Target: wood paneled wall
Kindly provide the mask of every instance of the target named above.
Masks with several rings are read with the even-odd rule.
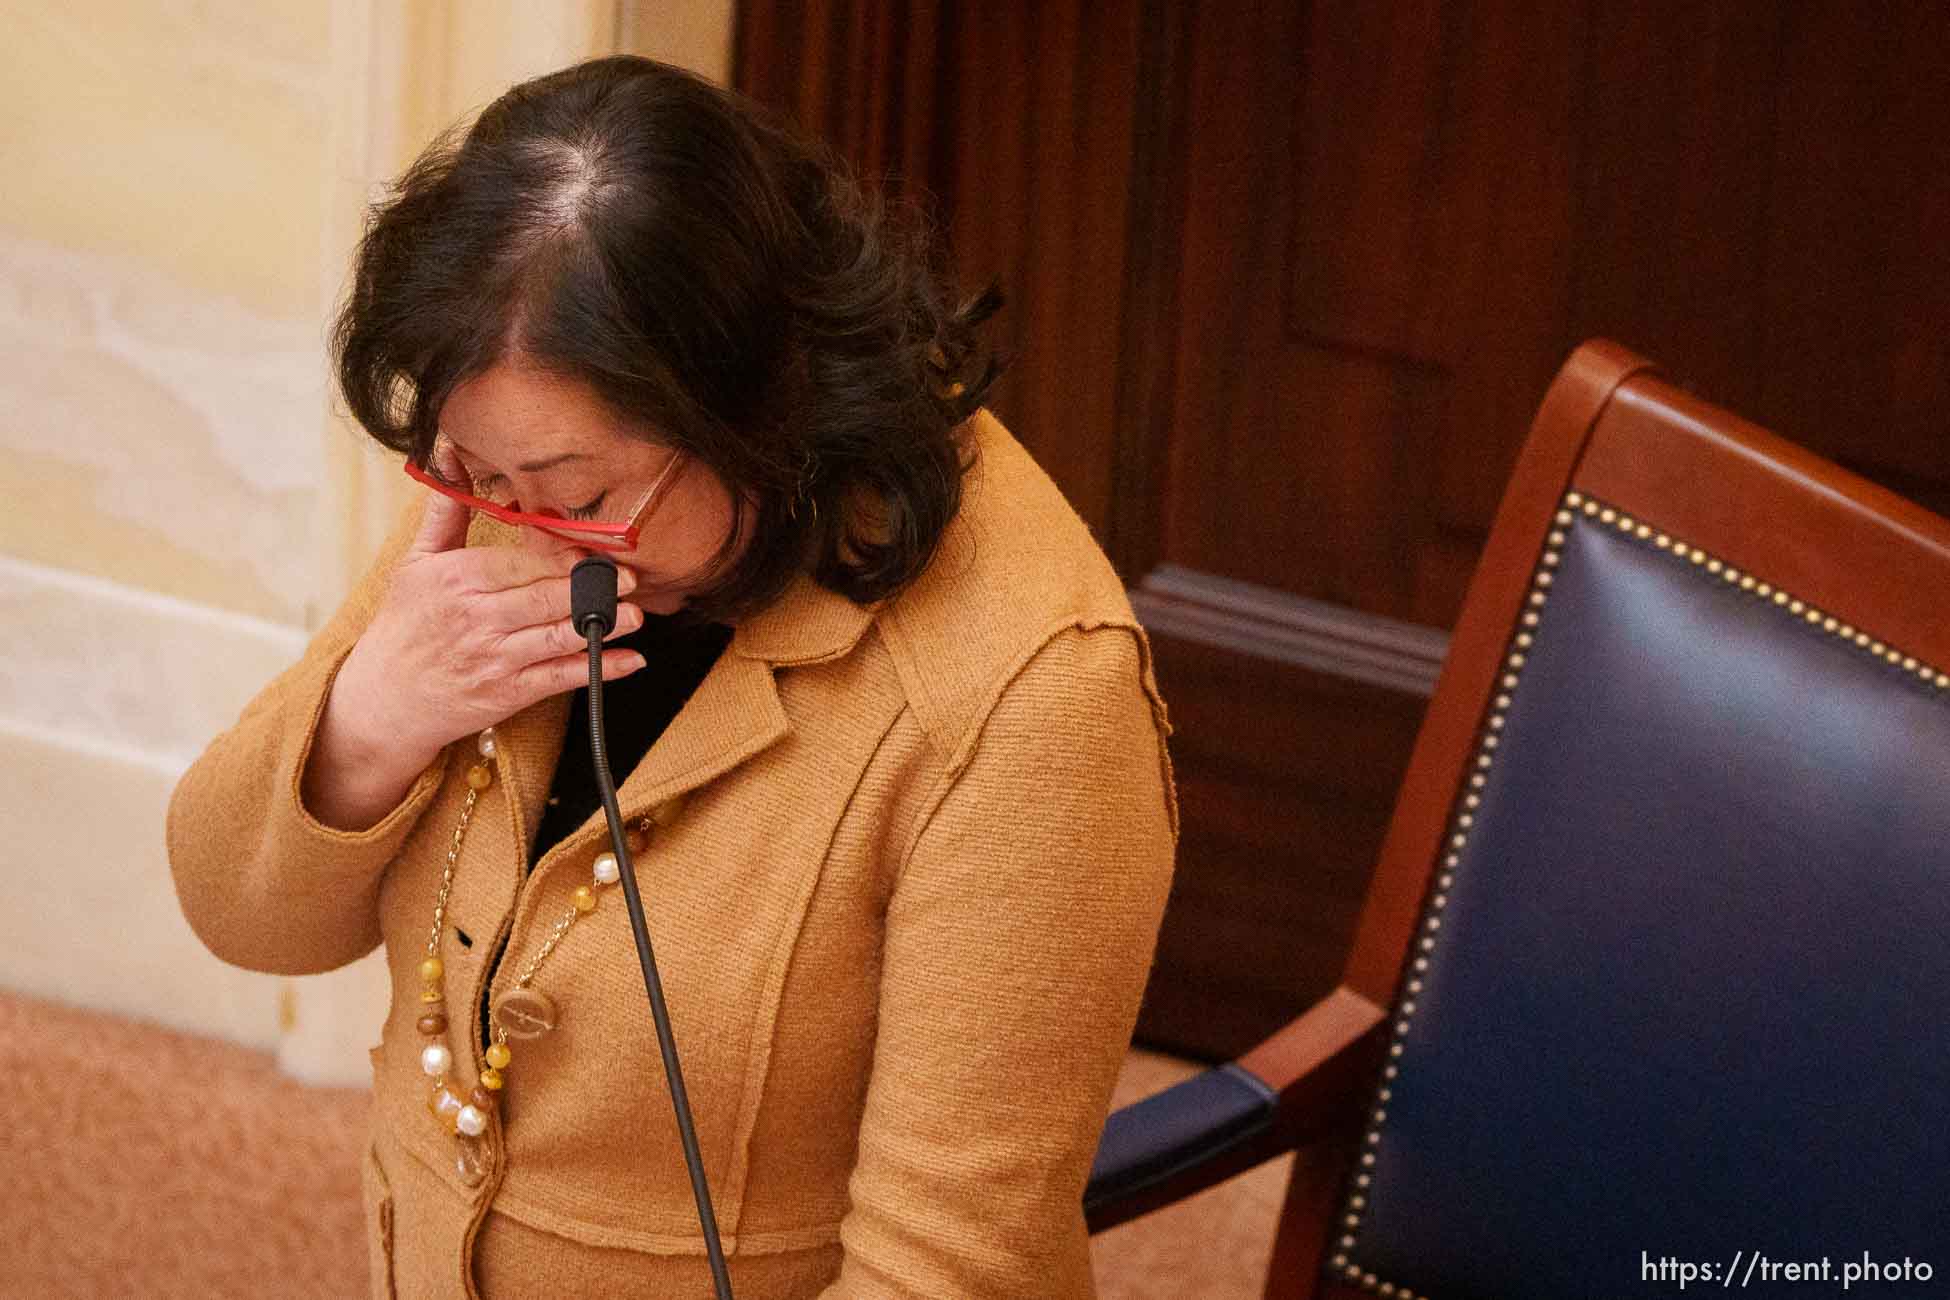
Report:
[[[1943,513],[1950,504],[1950,85],[1950,7],[1933,3],[1602,3],[1176,4],[1161,0],[997,0],[989,5],[749,0],[741,7],[737,84],[824,135],[868,176],[931,202],[967,285],[998,275],[1011,301],[992,336],[1016,361],[994,404],[1099,533],[1157,642],[1185,814],[1179,876],[1139,1031],[1148,1042],[1217,1059],[1242,1051],[1331,985],[1451,626],[1515,453],[1549,376],[1576,341],[1605,334],[1663,362],[1680,381]]]

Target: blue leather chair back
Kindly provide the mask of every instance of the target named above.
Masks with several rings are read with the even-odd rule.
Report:
[[[1876,1300],[1950,1293],[1950,698],[1932,666],[1705,554],[1572,494],[1538,570],[1529,608],[1458,805],[1396,1008],[1388,1063],[1329,1255],[1332,1275],[1390,1295],[1552,1300],[1726,1290],[1797,1297],[1840,1293],[1845,1274]]]

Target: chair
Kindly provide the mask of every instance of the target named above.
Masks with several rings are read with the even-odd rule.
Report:
[[[1573,353],[1544,398],[1496,518],[1414,750],[1339,987],[1246,1055],[1110,1117],[1085,1199],[1093,1232],[1129,1220],[1288,1150],[1297,1151],[1266,1295],[1544,1298],[1678,1294],[1682,1284],[1764,1295],[1933,1295],[1950,1275],[1950,576],[1950,523],[1683,391],[1620,346],[1593,341]]]

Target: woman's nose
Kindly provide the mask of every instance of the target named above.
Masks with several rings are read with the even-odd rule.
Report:
[[[566,565],[571,565],[588,553],[586,549],[539,528],[523,527],[520,531],[520,544],[532,553],[559,560]]]

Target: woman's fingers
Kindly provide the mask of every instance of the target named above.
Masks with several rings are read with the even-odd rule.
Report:
[[[579,654],[534,663],[516,674],[515,683],[526,704],[588,684],[590,678],[586,650]],[[615,680],[645,667],[645,659],[635,651],[608,649],[602,654],[602,676],[605,681]]]
[[[587,640],[571,623],[571,569],[585,551],[565,544],[468,547],[465,540],[472,511],[439,493],[428,492],[413,544],[396,571],[383,603],[359,639],[359,653],[372,661],[381,681],[418,684],[402,715],[439,744],[543,699],[587,683]],[[642,668],[644,661],[637,652],[609,649],[601,657],[603,677],[613,680]],[[644,626],[643,608],[624,601],[618,608],[610,637],[624,636]],[[618,572],[618,594],[631,593],[639,584],[636,574],[626,567]],[[464,481],[463,472],[449,455],[439,469],[447,477]]]
[[[505,661],[520,667],[580,653],[586,657],[586,637],[573,626],[565,612],[550,622],[527,627],[508,633],[498,648]],[[643,610],[623,602],[619,605],[616,624],[605,641],[637,631],[644,623]]]
[[[569,618],[571,611],[571,582],[569,577],[549,576],[536,579],[526,584],[488,592],[476,597],[473,603],[474,616],[482,627],[495,632],[508,633]],[[636,577],[626,570],[619,572],[618,596],[628,594],[636,585]]]
[[[472,512],[459,502],[440,493],[428,490],[425,512],[412,546],[414,552],[425,555],[455,550],[464,546]],[[464,472],[453,452],[444,442],[435,442],[433,470],[449,482],[465,482]]]
[[[511,546],[486,546],[467,549],[462,558],[466,587],[477,592],[495,592],[560,578],[566,591],[567,576],[574,565],[567,557],[553,552],[540,552]]]

